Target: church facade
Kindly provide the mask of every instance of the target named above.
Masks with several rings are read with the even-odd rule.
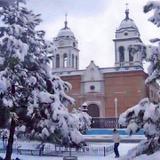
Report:
[[[142,98],[146,97],[148,92],[144,82],[147,76],[143,69],[142,62],[142,58],[140,54],[135,56],[133,56],[129,48],[130,45],[137,43],[143,43],[140,37],[139,31],[133,20],[129,16],[129,11],[130,10],[126,9],[125,14],[125,18],[123,19],[115,33],[115,37],[113,41],[115,48],[115,66],[103,68],[99,67],[91,60],[90,64],[83,70],[79,70],[79,55],[78,42],[75,37],[73,32],[69,28],[66,19],[65,26],[59,32],[57,36],[54,40],[56,47],[54,54],[53,65],[53,72],[58,75],[64,80],[70,82],[72,86],[72,90],[69,94],[76,100],[76,106],[78,107],[85,103],[88,107],[88,112],[93,118],[101,120],[106,119],[112,119],[116,118],[124,111],[128,108],[138,103]]]

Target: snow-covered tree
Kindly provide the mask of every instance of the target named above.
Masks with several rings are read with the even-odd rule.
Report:
[[[69,83],[63,81],[58,77],[53,75],[51,81],[49,81],[50,86],[49,88],[50,92],[38,91],[32,91],[35,93],[33,93],[36,98],[34,99],[35,101],[35,106],[40,105],[40,108],[36,107],[29,107],[30,109],[28,113],[32,119],[31,118],[31,123],[29,123],[30,127],[30,131],[28,131],[30,138],[46,141],[59,143],[63,145],[70,146],[74,145],[78,147],[80,147],[84,144],[84,140],[82,134],[80,134],[87,130],[90,124],[90,116],[86,113],[75,109],[71,112],[69,114],[67,107],[69,104],[73,104],[75,100],[65,94],[65,91],[69,91],[71,87]]]
[[[47,73],[44,67],[46,63],[45,61],[47,56],[45,51],[43,53],[45,47],[42,38],[41,34],[37,31],[35,31],[35,27],[41,22],[39,15],[35,15],[32,11],[30,11],[23,7],[18,6],[20,5],[15,0],[15,4],[1,8],[0,13],[1,20],[0,33],[1,31],[0,40],[0,82],[1,86],[0,91],[0,104],[1,108],[5,108],[5,112],[6,111],[10,112],[10,126],[10,135],[8,141],[6,160],[10,160],[11,158],[13,138],[15,130],[16,125],[19,120],[24,120],[25,116],[27,112],[28,105],[32,102],[34,98],[31,92],[37,87],[43,89],[46,85],[46,81],[49,76],[44,74]],[[44,76],[46,80],[42,80]]]
[[[50,55],[53,51],[54,48],[52,43],[44,39],[45,31],[37,31],[36,28],[41,22],[40,15],[36,15],[21,4],[21,0],[16,0],[10,5],[6,5],[0,9],[0,18],[1,22],[0,31],[0,112],[5,109],[6,116],[4,117],[6,122],[5,126],[10,125],[10,132],[7,149],[6,160],[10,160],[11,158],[13,139],[16,126],[17,126],[16,132],[17,134],[25,132],[26,135],[30,135],[30,138],[34,138],[45,141],[58,141],[63,144],[63,139],[67,138],[67,144],[73,144],[79,145],[84,141],[80,130],[82,129],[78,125],[80,119],[76,119],[76,113],[69,113],[67,107],[74,104],[74,99],[65,94],[72,88],[70,84],[61,80],[60,78],[51,74],[49,62]],[[89,115],[85,115],[81,112],[82,116],[86,117]],[[77,114],[80,118],[80,113]]]
[[[150,102],[149,98],[144,98],[136,105],[131,108],[130,108],[120,115],[119,122],[122,126],[127,126],[127,130],[129,134],[132,134],[138,131],[142,128],[147,139],[139,144],[138,146],[129,152],[127,153],[131,157],[126,159],[133,159],[134,157],[144,153],[149,154],[153,153],[158,150],[160,150],[160,102],[154,103],[156,102]],[[148,48],[141,45],[136,44],[135,46],[130,46],[133,48],[139,48],[138,53],[140,51],[143,58],[144,58],[151,63],[148,69],[148,75],[149,75],[145,81],[146,85],[152,85],[155,83],[159,84],[160,74],[160,43],[156,46],[152,46]],[[146,13],[152,10],[154,11],[153,16],[148,19],[158,27],[160,27],[160,2],[156,1],[149,1],[144,7],[144,12]],[[160,40],[159,38],[155,38],[151,40],[152,43],[159,42]]]
[[[2,7],[6,7],[10,5],[14,5],[17,1],[18,3],[21,2],[25,3],[25,0],[0,0],[0,6]]]

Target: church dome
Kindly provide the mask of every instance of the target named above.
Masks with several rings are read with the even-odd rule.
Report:
[[[127,8],[125,12],[126,16],[124,20],[121,21],[123,22],[121,22],[119,27],[118,30],[131,28],[137,30],[138,32],[138,29],[136,25],[133,20],[129,18],[129,11]]]
[[[65,23],[65,27],[61,29],[60,30],[57,36],[58,37],[74,37],[74,34],[73,33],[67,25],[67,20],[65,20],[64,25]]]
[[[72,31],[69,29],[71,28],[65,27],[61,29],[58,34],[58,37],[74,37],[74,35]]]
[[[138,30],[138,29],[133,20],[131,19],[124,19],[121,23],[118,29],[118,30],[123,29],[129,28],[133,28]]]

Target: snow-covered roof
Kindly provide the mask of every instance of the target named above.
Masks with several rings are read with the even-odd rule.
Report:
[[[102,74],[107,73],[113,73],[126,72],[139,71],[143,71],[143,67],[139,66],[125,66],[121,67],[111,67],[99,68],[99,70]],[[86,70],[74,70],[72,71],[61,71],[63,72],[59,71],[57,72],[53,71],[52,73],[56,74],[60,76],[82,76]]]
[[[140,66],[125,66],[123,67],[113,67],[101,68],[101,72],[104,73],[110,73],[125,72],[140,71],[141,71],[144,69]]]
[[[71,32],[70,28],[66,27],[68,28],[62,28],[59,32],[57,36],[58,37],[74,37],[74,35],[72,31]]]

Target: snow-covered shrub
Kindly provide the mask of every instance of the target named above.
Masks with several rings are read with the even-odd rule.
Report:
[[[128,153],[130,157],[131,158],[127,160],[129,160],[133,158],[135,156],[146,153],[147,154],[153,153],[157,150],[160,149],[160,143],[159,139],[160,135],[160,106],[157,104],[153,104],[151,101],[150,103],[148,98],[144,98],[136,105],[131,108],[130,108],[121,114],[119,120],[119,124],[123,126],[127,126],[127,131],[130,135],[137,132],[138,131],[142,128],[143,128],[144,134],[146,136],[147,140],[146,140],[138,145],[138,146]],[[132,157],[131,155],[130,153],[132,153]]]

